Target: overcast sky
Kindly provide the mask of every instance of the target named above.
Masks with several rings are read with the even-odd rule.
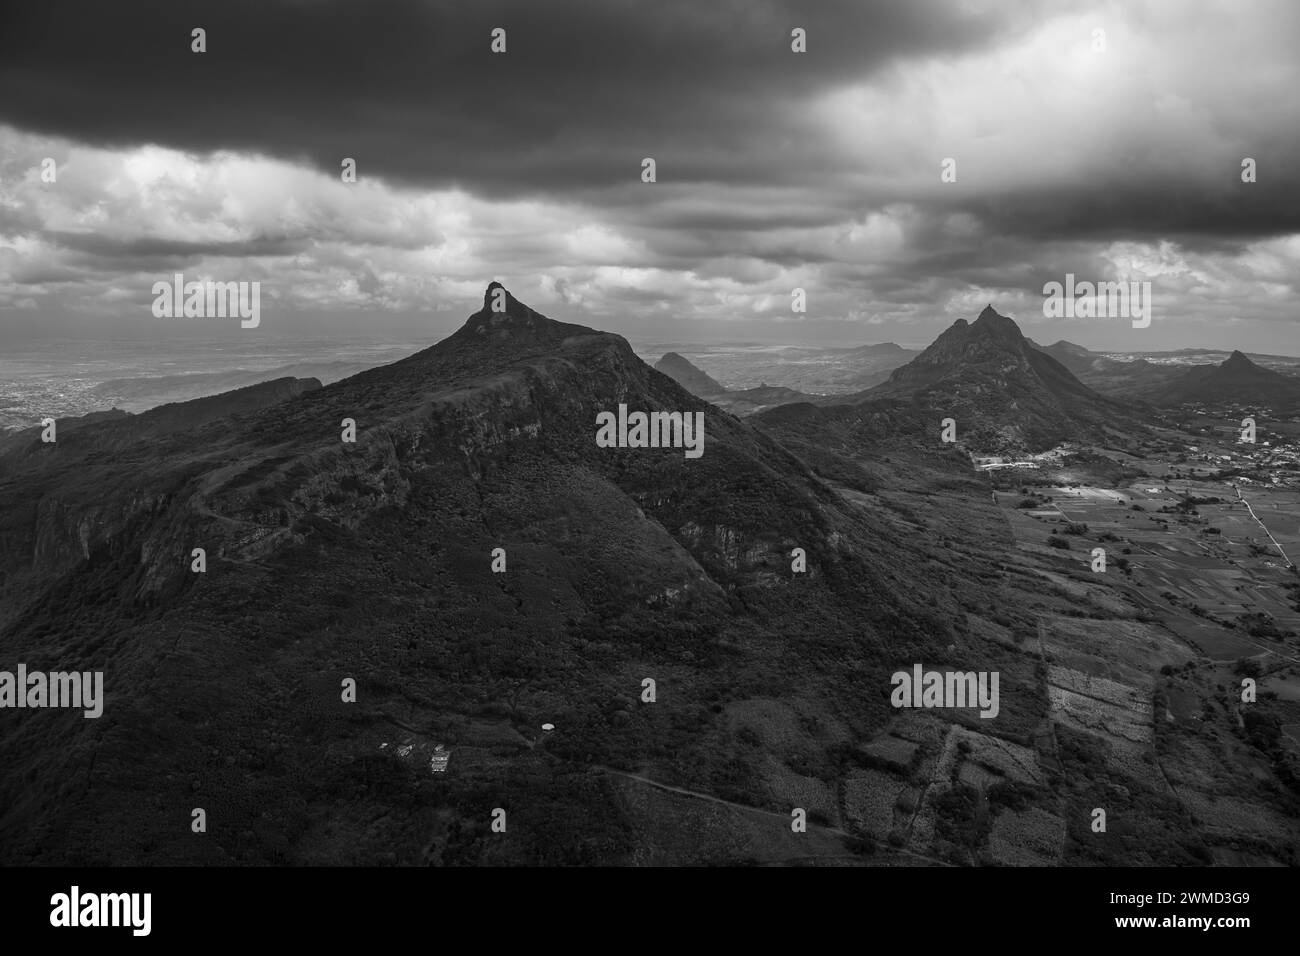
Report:
[[[0,16],[0,347],[39,331],[162,336],[186,333],[186,320],[153,318],[151,285],[180,271],[189,279],[262,282],[262,326],[233,335],[300,335],[319,331],[440,337],[463,323],[493,278],[549,316],[648,339],[921,344],[991,302],[1037,340],[1127,350],[1219,345],[1300,355],[1297,291],[1300,257],[1300,3],[1250,0],[1089,3],[983,0],[652,2],[341,2],[337,0],[134,0],[130,3],[44,1],[6,4]],[[1136,330],[1126,318],[1044,320],[1042,285],[1065,278],[1150,280],[1155,302],[1151,327]],[[790,312],[793,288],[806,289],[807,314]],[[506,29],[506,53],[490,52],[492,28]],[[205,28],[207,53],[191,52],[192,28]],[[657,183],[642,183],[642,158],[656,159]],[[806,29],[807,53],[791,52],[793,28]],[[1243,158],[1257,161],[1257,183],[1241,182]],[[343,158],[356,159],[358,182],[341,181]],[[943,159],[956,160],[956,182],[940,182]],[[44,158],[55,160],[56,182],[41,181]]]

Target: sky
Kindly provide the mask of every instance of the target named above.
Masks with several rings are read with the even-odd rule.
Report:
[[[112,337],[368,335],[438,339],[462,325],[494,279],[541,313],[642,340],[924,345],[959,317],[971,320],[990,302],[1036,340],[1124,351],[1217,347],[1300,355],[1300,56],[1300,4],[1285,0],[1064,3],[1051,0],[757,0],[354,2],[339,0],[136,0],[131,5],[43,0],[0,12],[0,347],[45,334]],[[155,318],[152,285],[179,272],[188,280],[260,282],[262,322],[255,330],[218,318]],[[1152,323],[1139,329],[1126,317],[1045,319],[1043,284],[1075,280],[1151,282]],[[793,289],[805,290],[806,312],[791,311]],[[655,182],[643,182],[643,159],[655,159]],[[192,50],[194,28],[205,30],[205,53]],[[344,182],[342,162],[355,159],[356,182]],[[792,50],[793,30],[804,30],[806,53]],[[505,30],[505,52],[492,52],[495,28]],[[1242,182],[1244,159],[1254,159],[1255,182]]]

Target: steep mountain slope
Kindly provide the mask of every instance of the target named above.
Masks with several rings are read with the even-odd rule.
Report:
[[[728,390],[678,353],[670,352],[664,355],[653,368],[667,375],[692,394],[707,399],[722,395]]]
[[[987,306],[973,324],[959,319],[916,358],[894,371],[886,382],[861,394],[860,398],[906,400],[925,410],[937,433],[940,418],[956,419],[959,439],[982,450],[1040,449],[1067,439],[1099,435],[1111,421],[1123,414],[1123,407],[1099,395],[1080,382],[1065,366],[1027,341],[1014,321]]]
[[[1155,404],[1174,405],[1190,402],[1214,402],[1227,401],[1281,408],[1290,408],[1300,404],[1300,379],[1258,366],[1240,351],[1235,351],[1219,365],[1193,367],[1150,394],[1149,399]]]
[[[285,378],[183,403],[166,405],[135,415],[116,410],[56,421],[55,443],[43,444],[41,426],[15,432],[0,443],[0,546],[0,629],[19,611],[24,601],[78,561],[86,561],[133,523],[148,520],[179,481],[192,472],[206,451],[204,435],[223,435],[242,426],[249,414],[278,406],[322,387],[317,380]],[[174,462],[180,474],[154,473],[156,464]]]
[[[96,721],[68,711],[0,710],[0,863],[308,863],[631,862],[657,817],[627,800],[599,764],[652,773],[658,779],[786,814],[796,791],[840,774],[836,748],[871,735],[888,717],[889,671],[917,660],[941,662],[965,642],[963,605],[989,594],[980,558],[961,571],[933,559],[912,518],[881,503],[852,502],[767,434],[713,408],[640,361],[622,338],[547,319],[509,296],[503,314],[491,311],[495,283],[478,311],[451,337],[411,357],[260,410],[114,441],[109,454],[90,425],[61,432],[58,446],[20,447],[0,459],[0,498],[9,503],[0,534],[0,659],[43,670],[103,670],[107,703]],[[595,416],[618,407],[704,414],[705,454],[689,460],[680,448],[597,448]],[[699,833],[680,860],[736,861],[731,833]],[[783,744],[754,738],[754,713],[804,714]],[[1001,706],[1005,721],[1027,720],[1044,705],[1033,695],[1009,693]],[[453,753],[446,773],[428,771],[435,744]],[[509,837],[490,832],[492,808],[508,809]],[[807,550],[807,572],[792,574],[791,551]],[[208,833],[191,832],[193,809],[206,810]],[[207,572],[191,571],[192,549],[206,550]],[[356,421],[356,443],[339,440],[345,418]],[[493,573],[494,548],[504,548],[505,572]],[[657,681],[657,701],[645,702],[645,679]],[[356,702],[344,702],[344,681],[356,680]]]

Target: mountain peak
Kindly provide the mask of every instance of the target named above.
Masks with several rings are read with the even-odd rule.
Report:
[[[501,282],[493,280],[486,288],[481,309],[470,316],[464,325],[452,338],[459,341],[526,342],[554,341],[575,335],[588,335],[601,334],[587,327],[555,321],[537,312],[513,296]]]
[[[1005,328],[1010,327],[1019,329],[1012,319],[997,312],[990,304],[983,309],[973,324],[973,327],[988,327]]]
[[[1255,367],[1255,365],[1245,354],[1238,350],[1234,350],[1229,357],[1223,364],[1223,367],[1230,368],[1242,368]]]
[[[1063,350],[1083,354],[1090,353],[1090,350],[1083,346],[1061,339],[1046,348],[1053,350]]]
[[[975,322],[970,325],[971,332],[998,340],[1009,346],[1018,348],[1025,343],[1023,335],[1014,320],[997,312],[990,304],[980,314]]]
[[[989,304],[972,324],[959,318],[916,358],[893,371],[888,381],[867,393],[872,397],[913,399],[968,423],[968,432],[979,447],[1048,447],[1068,437],[1091,432],[1095,423],[1115,412],[1055,358],[1029,343],[1012,317],[1001,315]]]
[[[510,294],[503,284],[493,279],[487,287],[484,294],[483,306],[479,314],[485,313],[499,315],[511,315],[527,319],[533,311]]]

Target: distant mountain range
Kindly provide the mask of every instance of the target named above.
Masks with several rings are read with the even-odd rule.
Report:
[[[1045,350],[1024,337],[1016,323],[989,306],[972,323],[960,318],[919,355],[890,344],[857,350],[912,358],[895,368],[883,383],[850,395],[826,396],[775,394],[767,407],[753,407],[737,413],[754,413],[796,404],[828,408],[871,405],[876,426],[867,430],[876,435],[933,432],[937,441],[941,419],[954,418],[962,442],[988,451],[1047,448],[1069,438],[1102,437],[1108,426],[1128,418],[1129,408],[1095,392],[1076,377],[1070,367],[1089,368],[1096,356],[1066,342]],[[658,365],[686,387],[722,406],[735,409],[737,393],[728,391],[674,352]],[[815,455],[815,449],[844,443],[823,433],[817,441],[802,442],[797,433],[785,432],[784,437],[799,444],[805,454]],[[813,424],[815,414],[796,411],[767,417],[766,422]],[[822,417],[824,421],[845,419],[842,409]],[[886,413],[884,403],[892,404],[893,410]]]
[[[1129,418],[1130,409],[1091,390],[1048,351],[1025,339],[1015,322],[989,306],[971,323],[961,318],[918,355],[893,345],[867,346],[862,350],[912,358],[894,369],[882,384],[854,394],[825,396],[799,395],[779,388],[769,391],[767,405],[743,404],[748,394],[728,391],[677,353],[668,354],[657,366],[698,395],[739,414],[762,414],[762,421],[807,458],[821,462],[828,449],[837,448],[851,456],[862,442],[911,435],[923,442],[938,441],[941,419],[954,418],[961,443],[986,451],[1039,450],[1072,438],[1103,438],[1108,428]],[[1063,356],[1076,365],[1084,358],[1072,346]]]
[[[1223,363],[1213,366],[1194,366],[1152,391],[1147,397],[1153,404],[1172,405],[1194,402],[1218,402],[1227,401],[1279,408],[1288,408],[1300,405],[1300,378],[1279,373],[1256,364],[1240,351],[1234,351]]]
[[[313,378],[325,384],[356,374],[379,363],[340,360],[325,362],[301,362],[266,370],[240,370],[112,379],[94,386],[89,393],[115,401],[130,410],[134,407],[151,407],[168,402],[178,402],[222,393],[235,389],[283,378]]]
[[[1120,362],[1144,359],[1156,365],[1178,365],[1187,366],[1220,364],[1232,355],[1233,349],[1201,348],[1186,348],[1177,350],[1134,352],[1105,351],[1097,353]],[[1300,356],[1266,353],[1247,353],[1247,357],[1258,365],[1285,373],[1300,373]]]
[[[861,394],[859,400],[905,399],[926,409],[937,435],[939,418],[954,418],[960,438],[979,448],[1036,448],[1054,445],[1066,439],[1101,435],[1108,426],[1128,416],[1124,407],[1084,386],[1066,366],[1025,339],[1015,322],[988,306],[972,324],[960,318],[917,357],[894,371],[886,382]]]
[[[1103,394],[1115,397],[1140,399],[1158,405],[1177,405],[1186,402],[1210,402],[1225,401],[1287,405],[1295,403],[1300,392],[1300,377],[1257,364],[1241,351],[1234,351],[1210,364],[1188,364],[1186,360],[1214,355],[1213,351],[1189,349],[1163,355],[1177,357],[1178,361],[1153,362],[1146,358],[1122,361],[1065,341],[1048,346],[1033,346],[1057,360],[1091,388]],[[1300,365],[1300,361],[1277,356],[1263,356],[1278,367],[1293,369]]]
[[[795,394],[793,400],[854,393],[883,382],[893,370],[919,352],[893,343],[880,343],[847,348],[784,345],[780,346],[745,344],[681,347],[652,352],[642,349],[643,356],[657,367],[663,356],[676,355],[729,392],[748,392],[753,389],[785,389]],[[739,413],[745,413],[744,405],[769,404],[780,395],[774,391],[765,396],[755,391],[741,406]]]
[[[865,345],[845,350],[849,354],[855,356],[889,360],[896,359],[900,362],[906,361],[910,357],[916,354],[915,350],[903,348],[895,343],[885,343]]]
[[[1064,340],[1043,347],[1023,336],[1015,322],[988,306],[972,324],[959,319],[918,355],[891,343],[843,351],[849,354],[887,356],[903,360],[880,385],[845,395],[811,395],[776,386],[730,391],[677,353],[668,353],[656,366],[693,393],[737,414],[751,415],[790,405],[830,407],[872,405],[870,434],[877,438],[935,427],[936,417],[956,419],[961,436],[976,448],[1010,450],[1047,447],[1070,438],[1103,438],[1110,427],[1129,421],[1141,402],[1162,406],[1225,401],[1286,409],[1300,406],[1300,378],[1258,365],[1241,352],[1233,352],[1218,364],[1190,365],[1184,360],[1209,354],[1204,350],[1182,350],[1175,361],[1119,360]],[[821,432],[814,441],[779,426],[784,439],[801,447],[801,452],[813,457],[846,438]],[[766,416],[767,424],[812,426],[815,421],[846,420],[842,410],[820,420],[807,408]],[[1266,357],[1286,369],[1286,358]],[[893,412],[885,412],[882,402],[894,402]],[[864,420],[850,413],[847,417],[862,426]]]
[[[739,416],[747,416],[771,407],[803,401],[820,401],[820,397],[805,394],[786,387],[761,385],[750,388],[730,390],[721,385],[678,353],[669,352],[653,368],[672,378],[689,392]]]
[[[1131,361],[1119,361],[1063,340],[1045,348],[1027,339],[1032,347],[1055,359],[1085,384],[1100,393],[1118,397],[1141,397],[1182,374],[1187,367],[1174,364],[1156,364],[1141,358]]]

